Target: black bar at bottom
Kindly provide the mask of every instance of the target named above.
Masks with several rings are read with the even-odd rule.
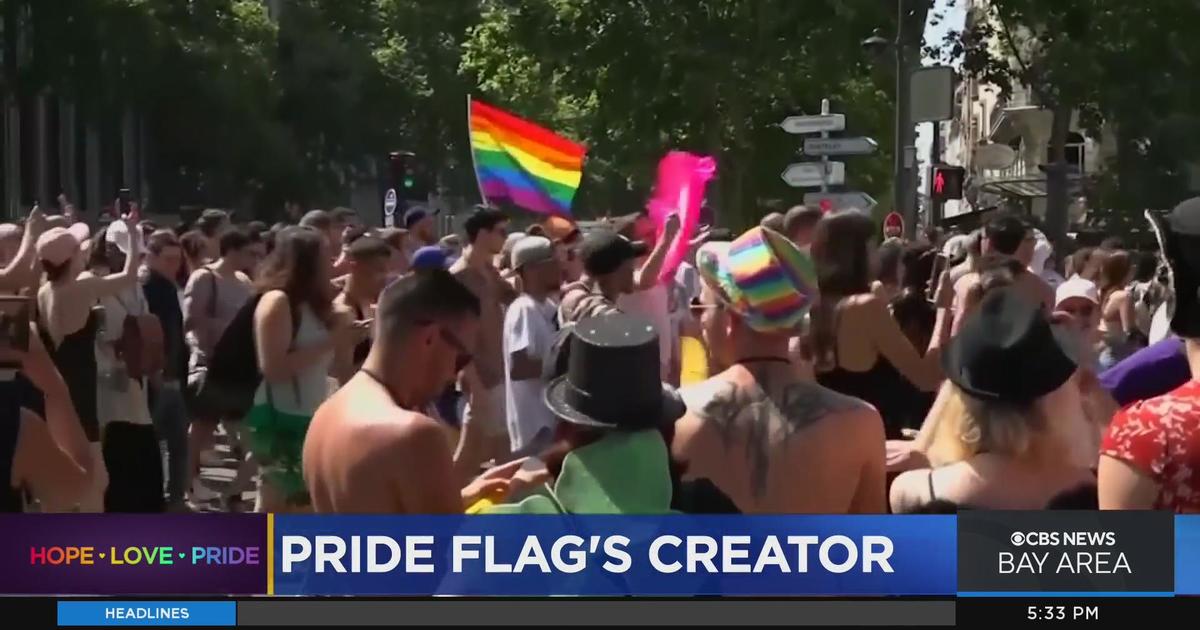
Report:
[[[324,626],[415,625],[445,626],[450,625],[490,626],[501,625],[671,625],[704,626],[833,625],[950,626],[955,624],[955,602],[948,600],[838,600],[675,599],[671,600],[562,598],[533,600],[440,598],[435,600],[356,600],[292,601],[276,599],[238,602],[238,626],[273,625],[291,626],[320,625]]]
[[[1002,628],[1062,626],[1089,627],[1143,627],[1163,620],[1163,615],[1169,613],[1177,618],[1194,620],[1200,617],[1200,598],[1177,597],[1050,598],[980,598],[966,597],[957,600],[957,621],[960,626],[968,628],[997,625]]]

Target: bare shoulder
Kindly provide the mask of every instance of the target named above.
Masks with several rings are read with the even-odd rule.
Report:
[[[873,320],[882,317],[890,317],[887,298],[872,293],[864,293],[849,297],[842,304],[842,317],[848,317],[858,320]]]
[[[404,457],[406,461],[424,459],[436,452],[437,447],[447,448],[443,431],[437,421],[423,414],[395,408],[387,417],[379,417],[372,421],[357,423],[352,430],[357,434],[356,440],[362,440],[373,459],[395,463],[395,457]]]

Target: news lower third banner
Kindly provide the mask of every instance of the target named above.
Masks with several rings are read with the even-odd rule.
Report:
[[[513,516],[361,517],[279,516],[275,518],[274,593],[296,595],[342,595],[357,594],[538,596],[555,595],[936,595],[956,592],[955,518],[939,516],[888,517],[884,516]]]
[[[349,516],[213,514],[144,515],[64,514],[0,515],[0,594],[49,595],[235,595],[568,596],[572,595],[717,596],[893,595],[1026,596],[1139,596],[1200,595],[1200,517],[1150,512],[964,512],[958,516]]]

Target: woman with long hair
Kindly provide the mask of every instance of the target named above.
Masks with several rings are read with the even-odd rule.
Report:
[[[890,501],[893,512],[912,512],[933,501],[946,500],[965,507],[992,509],[1044,509],[1060,496],[1080,489],[1095,502],[1095,479],[1091,470],[1097,458],[1099,429],[1088,417],[1085,403],[1092,379],[1078,366],[1088,350],[1069,327],[1055,327],[1044,313],[1012,287],[1004,287],[989,293],[946,349],[947,381],[917,442],[932,466],[902,473],[891,485]],[[1026,364],[1037,365],[1038,370],[1023,369]]]
[[[1107,254],[1100,265],[1100,275],[1098,285],[1100,293],[1100,319],[1099,328],[1101,339],[1098,350],[1101,369],[1107,369],[1132,353],[1143,344],[1138,342],[1141,336],[1138,332],[1134,306],[1127,287],[1132,277],[1132,262],[1128,252],[1117,250]]]
[[[903,428],[916,428],[924,418],[924,412],[913,407],[914,391],[932,392],[941,382],[940,347],[948,337],[951,320],[949,313],[952,297],[947,274],[943,273],[935,296],[935,305],[938,309],[934,332],[924,354],[912,344],[890,312],[888,302],[870,291],[877,263],[873,240],[876,227],[868,217],[854,212],[843,212],[826,217],[818,223],[811,250],[817,270],[820,299],[811,312],[808,346],[811,352],[818,382],[827,388],[871,402],[883,417],[888,439],[900,438]]]
[[[256,285],[258,295],[253,320],[256,357],[263,378],[255,394],[254,404],[246,419],[251,437],[251,448],[262,467],[256,512],[306,508],[309,504],[301,470],[301,453],[309,422],[316,410],[329,394],[329,373],[336,351],[347,351],[366,336],[365,323],[351,325],[344,314],[334,312],[331,279],[331,261],[326,240],[320,232],[307,228],[290,226],[277,233],[275,248],[262,265]]]

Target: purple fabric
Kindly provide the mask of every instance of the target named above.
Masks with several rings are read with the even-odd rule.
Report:
[[[1124,407],[1130,404],[1170,392],[1189,380],[1191,376],[1183,340],[1175,336],[1171,336],[1136,352],[1102,373],[1099,378],[1101,386],[1111,394],[1120,407]]]

